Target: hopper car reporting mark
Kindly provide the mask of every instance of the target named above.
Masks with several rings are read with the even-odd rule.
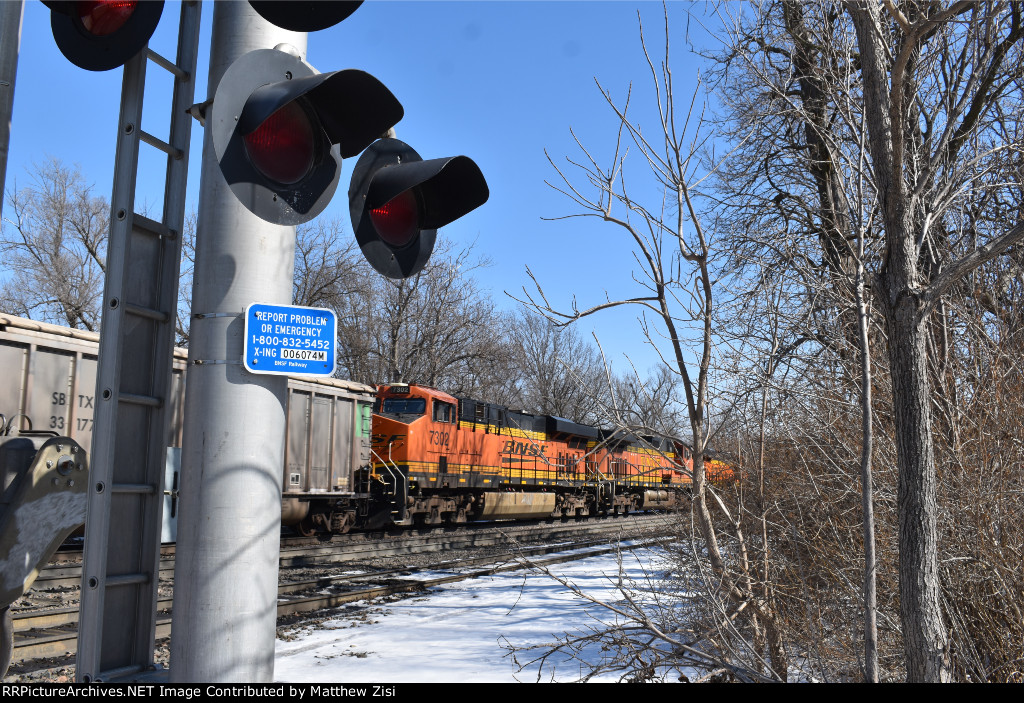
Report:
[[[691,481],[692,460],[687,445],[664,437],[638,436],[579,424],[563,418],[512,411],[506,407],[453,396],[425,386],[398,384],[373,387],[337,379],[288,377],[281,521],[301,532],[345,532],[354,527],[371,529],[396,524],[436,524],[499,519],[538,519],[670,509],[680,504]],[[98,335],[0,314],[0,411],[12,436],[26,430],[43,430],[73,438],[86,449],[91,444]],[[173,409],[166,437],[167,447],[180,447],[187,352],[175,350],[170,403]],[[735,480],[733,468],[710,456],[706,461],[709,480],[720,482]],[[172,517],[176,512],[176,499],[167,497],[164,510]],[[170,474],[167,485],[178,487],[178,477]]]

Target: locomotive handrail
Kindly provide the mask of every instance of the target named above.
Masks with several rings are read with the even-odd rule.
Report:
[[[393,442],[389,442],[389,459],[394,467],[394,495],[397,500],[398,494],[397,488],[399,479],[404,480],[404,488],[401,499],[402,503],[400,507],[399,514],[400,519],[404,521],[407,517],[407,510],[406,501],[409,494],[408,477],[403,475],[391,456]],[[391,472],[391,468],[385,465]]]
[[[381,456],[375,451],[371,449],[371,452],[378,458],[384,469],[395,479],[396,489],[396,495],[397,493],[397,476],[401,473],[396,464],[391,456],[391,444],[389,444],[389,450],[387,459]]]
[[[398,498],[398,482],[400,478],[405,479],[397,465],[393,460],[391,456],[391,451],[392,443],[388,444],[389,453],[387,461],[371,448],[371,454],[376,457],[391,476],[393,480],[393,488],[391,494],[393,498]],[[400,518],[404,520],[406,511],[404,497],[409,495],[407,485],[403,495],[403,502],[400,508]],[[392,464],[389,466],[388,461]]]
[[[396,471],[400,474],[397,466],[391,458],[390,454],[391,444],[389,444],[389,455],[388,459],[384,459],[381,455],[371,448],[371,453],[390,474],[394,477]],[[390,460],[391,465],[387,464]],[[394,472],[392,469],[394,466]]]

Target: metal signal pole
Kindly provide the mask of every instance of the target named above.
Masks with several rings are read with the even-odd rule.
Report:
[[[22,0],[14,2],[0,2],[0,214],[2,214],[3,204],[5,197],[5,180],[13,106],[15,81],[19,52],[22,20],[24,4]]]
[[[244,310],[249,303],[291,304],[294,261],[295,227],[271,224],[248,211],[231,191],[217,163],[211,136],[212,120],[238,117],[218,115],[216,103],[207,110],[197,231],[182,462],[171,652],[171,679],[175,682],[271,682],[273,677],[284,440],[286,379],[282,376],[255,376],[242,368]],[[249,51],[279,47],[305,58],[307,34],[286,31],[267,22],[243,2],[215,3],[208,88],[213,97],[227,67]]]

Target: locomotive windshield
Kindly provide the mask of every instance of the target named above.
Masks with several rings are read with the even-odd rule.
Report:
[[[412,414],[421,415],[425,413],[426,403],[426,398],[385,398],[380,412],[384,414]]]

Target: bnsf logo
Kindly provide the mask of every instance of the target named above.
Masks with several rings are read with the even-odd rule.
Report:
[[[381,434],[373,434],[371,437],[371,442],[373,445],[384,444],[391,444],[405,439],[405,435],[391,434],[393,435]]]
[[[517,442],[513,440],[505,441],[501,454],[543,456],[547,449],[546,445],[540,446],[534,443],[524,442]]]

